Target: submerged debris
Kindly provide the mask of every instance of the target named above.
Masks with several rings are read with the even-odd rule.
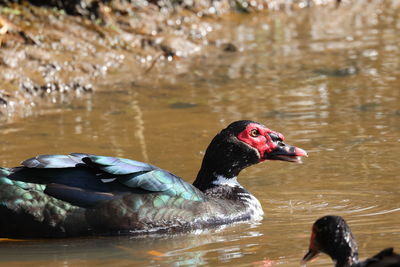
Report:
[[[356,105],[352,107],[355,110],[363,112],[368,111],[372,111],[376,109],[376,108],[380,106],[379,105],[378,103],[370,102],[372,103],[368,103],[360,105]]]
[[[169,105],[169,107],[173,109],[185,109],[197,107],[197,104],[188,102],[176,102]]]
[[[334,69],[326,69],[328,68],[318,69],[314,71],[317,74],[328,76],[337,77],[344,77],[358,74],[359,72],[359,68],[356,66],[351,66],[342,68]]]

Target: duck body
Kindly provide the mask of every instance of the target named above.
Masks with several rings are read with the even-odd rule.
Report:
[[[207,149],[200,171],[193,185],[186,182],[174,174],[149,164],[123,158],[100,156],[82,153],[75,153],[68,155],[42,155],[23,161],[19,167],[11,168],[0,168],[0,237],[61,237],[97,234],[139,234],[172,232],[206,228],[240,221],[259,220],[264,215],[259,201],[237,182],[237,176],[243,168],[268,159],[272,160],[299,161],[299,156],[305,156],[306,152],[298,148],[285,145],[281,134],[270,130],[261,124],[250,121],[239,121],[231,124],[214,138]]]
[[[304,257],[302,261],[304,265],[320,253],[320,252],[328,254],[334,262],[334,267],[400,267],[400,255],[394,252],[393,248],[387,248],[370,258],[363,261],[359,261],[358,254],[358,247],[350,228],[344,219],[339,216],[328,215],[320,218],[313,225],[310,241],[309,251]]]

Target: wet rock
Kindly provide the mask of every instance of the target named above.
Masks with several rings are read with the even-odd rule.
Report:
[[[226,52],[237,52],[238,50],[238,49],[234,44],[230,43],[226,43],[222,45],[222,50]]]
[[[40,6],[55,7],[61,10],[65,10],[68,14],[76,15],[91,16],[96,12],[96,8],[97,8],[100,2],[104,2],[106,1],[90,0],[62,0],[64,1],[58,0],[29,0],[29,2],[35,5]]]
[[[0,90],[0,105],[7,105],[8,101],[7,102],[7,97],[3,94],[5,93]]]
[[[162,51],[164,51],[165,55],[167,56],[171,56],[186,57],[193,54],[197,53],[201,51],[201,47],[186,39],[178,37],[166,37],[168,38],[163,38],[160,43],[160,47]]]

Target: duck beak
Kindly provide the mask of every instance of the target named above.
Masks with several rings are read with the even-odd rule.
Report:
[[[306,157],[308,156],[307,152],[304,150],[300,148],[293,146],[286,145],[286,144],[282,142],[278,142],[276,147],[272,152],[268,153],[265,154],[265,159],[270,160],[279,160],[293,162],[298,163],[302,163],[301,157],[305,156]]]
[[[305,266],[307,262],[311,260],[316,257],[319,253],[318,251],[312,249],[308,249],[310,250],[306,253],[301,262],[301,266]]]

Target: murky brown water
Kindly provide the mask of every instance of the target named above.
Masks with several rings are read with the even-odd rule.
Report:
[[[42,113],[11,124],[0,125],[0,166],[14,166],[25,158],[44,153],[85,152],[119,156],[146,161],[173,172],[189,181],[196,175],[204,150],[214,134],[233,120],[248,119],[259,121],[284,134],[288,143],[296,145],[309,151],[309,156],[302,165],[279,162],[268,162],[244,170],[239,180],[262,202],[266,215],[261,223],[235,225],[216,231],[170,236],[140,238],[120,237],[83,238],[11,242],[5,241],[0,242],[0,266],[95,266],[99,265],[132,266],[191,266],[196,265],[229,266],[297,266],[307,249],[311,225],[314,220],[323,215],[330,214],[342,215],[348,220],[358,240],[362,259],[385,247],[394,246],[400,252],[400,169],[398,161],[400,154],[400,4],[396,1],[371,1],[369,5],[356,4],[335,10],[321,8],[249,17],[231,18],[232,30],[224,33],[235,37],[235,44],[243,51],[236,53],[222,53],[174,63],[181,74],[169,75],[167,71],[143,81],[130,81],[128,72],[115,74],[118,81],[91,96],[65,104],[59,109],[46,109]],[[309,266],[331,266],[330,260],[323,256]],[[169,63],[159,63],[159,67],[170,68]]]

